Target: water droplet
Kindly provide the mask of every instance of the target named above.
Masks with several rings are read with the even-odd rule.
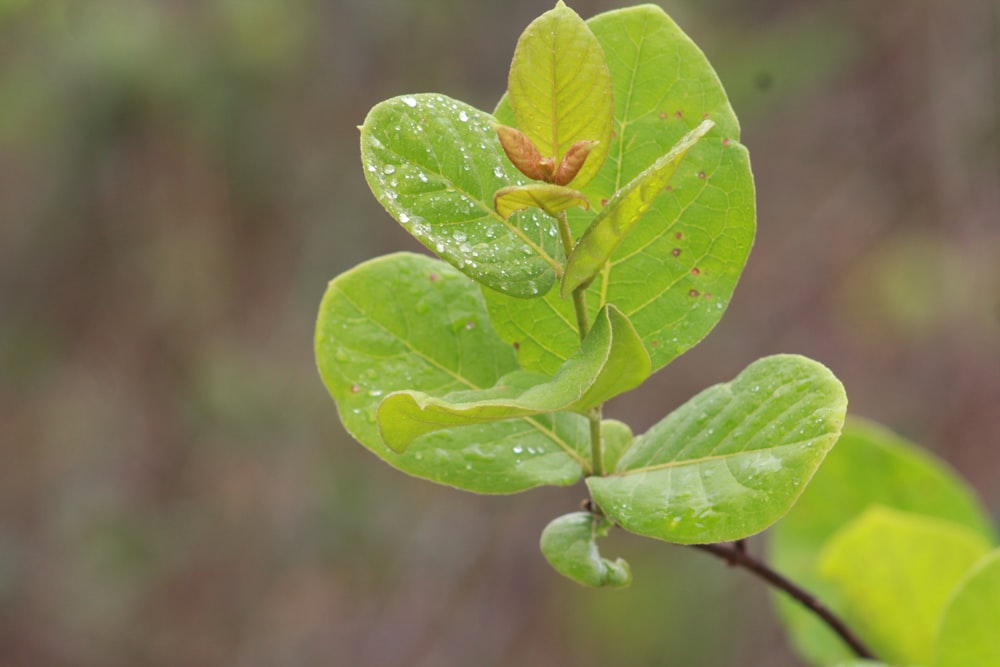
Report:
[[[515,445],[513,448],[513,452],[516,454],[521,454],[524,450],[522,446],[520,445]]]
[[[471,330],[475,328],[475,322],[471,320],[470,320],[466,322],[465,326],[466,330]]]
[[[367,170],[371,173],[377,172],[376,171],[376,167],[373,165],[369,165],[367,168]]]
[[[380,396],[382,395],[383,391],[379,389],[375,388],[373,388],[368,392],[369,396],[375,397]]]
[[[429,179],[428,178],[423,172],[418,172],[418,177],[422,182],[427,183]]]
[[[387,174],[392,174],[396,171],[396,167],[392,164],[388,164],[383,167],[383,173]]]
[[[459,120],[463,122],[467,122],[469,119],[468,115],[464,110],[459,113]]]
[[[467,239],[467,235],[463,232],[457,231],[452,234],[455,241],[459,243],[464,243]]]
[[[493,170],[494,175],[499,178],[501,178],[505,176],[503,169],[499,166],[495,166]]]
[[[400,213],[399,215],[399,219],[401,223],[405,224],[409,222],[410,218],[408,214],[404,213]]]
[[[438,253],[442,253],[444,251],[445,247],[443,243],[441,242],[437,242],[435,248]]]
[[[405,96],[402,101],[408,106],[414,108],[417,103],[416,99],[412,96]]]

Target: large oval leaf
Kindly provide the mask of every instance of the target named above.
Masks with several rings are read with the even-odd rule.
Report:
[[[518,370],[513,352],[491,328],[479,288],[449,265],[417,254],[399,253],[370,260],[331,281],[320,308],[315,340],[317,360],[321,377],[337,404],[342,422],[354,438],[392,465],[411,474],[456,487],[484,493],[510,493],[545,484],[567,485],[579,479],[589,453],[589,426],[586,418],[569,412],[445,430],[419,438],[402,454],[391,451],[381,439],[376,423],[376,409],[387,393],[407,389],[443,394],[460,389],[479,389],[493,386],[501,376]]]
[[[951,522],[882,507],[874,506],[834,534],[821,551],[818,563],[819,574],[839,590],[845,619],[867,642],[879,657],[893,664],[930,664],[933,656],[935,636],[940,616],[954,587],[979,559],[989,551],[989,542],[976,532]]]
[[[515,297],[536,297],[550,290],[562,257],[554,221],[537,210],[518,212],[505,219],[494,210],[494,194],[501,188],[526,182],[502,152],[490,115],[464,103],[437,94],[404,95],[380,103],[371,110],[361,128],[361,151],[366,177],[373,193],[387,211],[424,245],[470,277],[487,286]]]
[[[601,172],[581,190],[595,209],[669,151],[688,132],[707,118],[716,126],[689,151],[670,181],[670,189],[661,194],[617,248],[602,275],[593,281],[587,295],[592,317],[605,303],[614,303],[632,320],[648,351],[655,371],[700,341],[722,317],[749,253],[755,230],[754,188],[747,152],[739,142],[739,126],[718,78],[700,50],[659,7],[644,5],[595,16],[588,24],[605,52],[614,87],[616,133]],[[550,291],[545,298],[524,303],[489,290],[485,293],[494,325],[506,341],[519,343],[519,359],[525,368],[551,374],[575,351],[579,341],[571,302]],[[580,211],[567,211],[575,238],[580,238],[595,215]],[[517,124],[506,98],[495,112],[502,123]]]
[[[775,355],[752,363],[731,383],[717,385],[698,394],[637,439],[619,461],[614,475],[586,479],[595,499],[613,520],[629,531],[676,543],[706,543],[741,539],[769,527],[792,506],[840,434],[847,403],[842,385],[825,366],[798,355]]]
[[[581,141],[596,141],[581,169],[569,183],[575,188],[582,187],[594,177],[607,156],[613,127],[612,83],[601,45],[583,20],[560,0],[555,8],[541,15],[528,26],[519,39],[512,61],[509,76],[509,92],[511,104],[520,128],[535,145],[544,157],[554,158],[557,165],[575,143]]]
[[[852,416],[841,438],[796,505],[770,534],[770,559],[776,569],[815,594],[834,610],[843,612],[843,602],[837,589],[820,576],[816,567],[821,549],[834,533],[872,506],[877,505],[949,521],[973,530],[991,542],[997,540],[991,520],[967,484],[945,463],[924,450],[875,424]],[[808,612],[782,597],[775,597],[780,614],[798,650],[815,663],[828,664],[838,658],[846,659],[851,655],[840,639]]]
[[[650,374],[649,358],[630,323],[614,306],[608,306],[601,313],[576,355],[567,361],[553,379],[536,373],[520,371],[505,376],[494,386],[484,390],[465,389],[439,397],[425,392],[406,390],[388,394],[379,407],[377,417],[382,438],[393,450],[402,451],[415,439],[425,434],[450,428],[562,411],[583,412],[641,384]]]

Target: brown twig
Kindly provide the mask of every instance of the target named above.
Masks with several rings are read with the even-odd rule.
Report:
[[[780,574],[769,568],[766,564],[750,555],[741,540],[733,545],[717,544],[707,544],[691,545],[700,550],[705,551],[725,561],[728,565],[741,567],[748,570],[771,585],[787,594],[816,615],[840,637],[854,652],[859,658],[877,659],[873,653],[846,625],[842,620],[814,596]]]

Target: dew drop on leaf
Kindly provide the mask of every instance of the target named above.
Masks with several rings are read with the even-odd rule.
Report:
[[[392,164],[388,164],[383,167],[383,173],[388,174],[386,175],[392,174],[396,171],[396,167]]]
[[[504,176],[504,172],[502,168],[499,166],[495,166],[493,170],[493,172],[496,177],[501,178]]]
[[[417,103],[416,99],[412,96],[405,96],[402,101],[408,106],[412,108],[416,107]]]

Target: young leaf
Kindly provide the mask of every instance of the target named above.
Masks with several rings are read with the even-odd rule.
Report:
[[[815,564],[823,546],[835,532],[874,504],[945,520],[967,527],[993,543],[997,538],[990,518],[967,483],[945,463],[928,452],[873,423],[852,416],[843,434],[796,505],[771,533],[771,560],[774,567],[815,594],[835,611],[842,611],[839,591],[817,575]],[[783,597],[775,597],[779,612],[798,650],[813,662],[828,662],[838,657],[848,658],[849,654],[842,641],[812,615]]]
[[[617,192],[589,226],[569,256],[562,282],[561,294],[565,299],[580,285],[588,284],[604,267],[613,252],[666,187],[686,154],[715,124],[710,120],[705,120],[687,134],[669,151]]]
[[[613,524],[604,517],[585,512],[576,512],[559,517],[548,524],[542,534],[540,543],[541,551],[552,567],[565,576],[583,585],[594,587],[623,587],[631,584],[631,575],[628,563],[619,557],[613,562],[600,556],[596,542],[597,537],[605,537]]]
[[[608,306],[600,314],[576,356],[567,361],[553,378],[521,371],[502,377],[494,387],[481,390],[462,390],[437,397],[421,391],[403,390],[388,395],[379,407],[377,417],[381,436],[390,448],[401,452],[415,439],[438,430],[560,411],[584,412],[614,396],[635,388],[649,376],[649,358],[630,323],[614,306]]]
[[[616,523],[637,534],[680,543],[706,543],[741,539],[769,527],[792,506],[839,435],[847,403],[842,385],[829,370],[817,362],[796,355],[775,355],[752,363],[731,383],[717,385],[698,394],[637,439],[620,460],[613,475],[586,479],[595,500]]]
[[[975,532],[954,523],[874,506],[833,535],[821,552],[818,565],[820,575],[835,585],[841,593],[846,620],[859,630],[879,656],[895,664],[929,664],[933,657],[934,637],[940,615],[954,587],[977,561],[989,551],[989,543]],[[971,662],[966,664],[990,664]]]
[[[547,215],[554,216],[560,212],[573,207],[589,208],[589,203],[580,192],[559,185],[544,183],[533,183],[522,185],[503,187],[495,193],[494,200],[495,209],[500,216],[506,219],[514,212],[532,207],[541,208]]]
[[[561,249],[555,234],[555,222],[534,210],[503,217],[494,210],[493,195],[501,188],[525,182],[504,156],[489,115],[465,104],[440,95],[422,94],[392,98],[373,107],[361,129],[361,150],[366,176],[373,193],[387,211],[424,245],[470,277],[492,289],[521,298],[541,296],[551,288],[561,264]]]
[[[935,658],[931,664],[935,667],[970,667],[974,665],[1000,665],[1000,634],[997,630],[997,621],[1000,617],[1000,548],[993,551],[977,563],[956,588],[943,613],[938,629]]]
[[[343,425],[352,436],[385,461],[409,474],[480,493],[512,493],[544,484],[566,485],[578,480],[589,455],[589,425],[585,417],[570,413],[515,419],[464,428],[459,438],[449,430],[427,435],[400,455],[384,445],[376,424],[376,409],[386,394],[405,389],[444,394],[461,389],[472,390],[494,386],[499,378],[518,369],[514,354],[491,327],[479,288],[450,265],[419,255],[400,253],[369,260],[331,281],[321,305],[315,339],[317,361],[323,381],[336,402]]]
[[[630,318],[651,356],[654,372],[700,341],[722,317],[751,248],[755,226],[754,188],[747,151],[739,142],[739,126],[717,76],[697,46],[655,5],[643,5],[599,15],[587,22],[605,52],[614,87],[616,136],[610,142],[609,158],[592,181],[579,189],[596,208],[663,156],[689,131],[707,118],[716,124],[688,153],[671,180],[668,191],[659,196],[612,254],[605,270],[591,284],[586,297],[591,316],[607,303],[614,303]],[[545,298],[525,301],[489,291],[485,292],[493,324],[506,341],[519,344],[519,362],[526,368],[551,375],[576,349],[579,342],[572,302],[552,290]],[[574,238],[580,238],[593,217],[573,209],[567,211]],[[495,114],[501,122],[516,124],[508,96],[499,105]]]
[[[518,126],[534,143],[543,156],[554,158],[558,164],[576,142],[586,140],[597,141],[576,176],[570,181],[561,183],[578,189],[591,180],[600,168],[608,152],[613,126],[612,84],[602,48],[585,22],[560,0],[556,7],[534,20],[521,35],[514,53],[509,75],[509,95]]]

